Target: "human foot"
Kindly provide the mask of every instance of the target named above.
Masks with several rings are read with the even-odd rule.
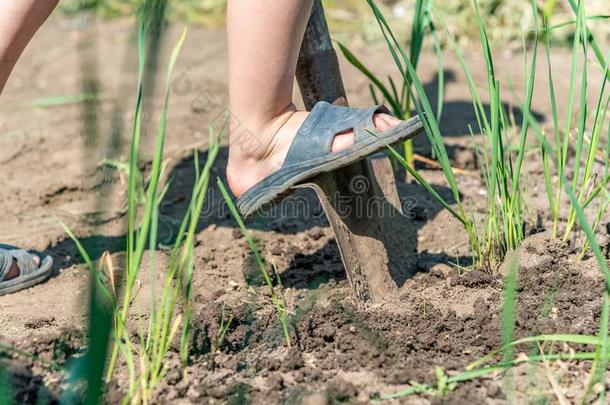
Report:
[[[229,187],[235,196],[239,198],[250,188],[280,168],[283,164],[293,140],[309,113],[295,110],[294,106],[290,106],[273,119],[255,135],[249,133],[235,134],[232,128],[229,157],[227,168],[227,178]],[[337,133],[332,141],[331,152],[335,153],[345,150],[354,144],[354,130]],[[373,116],[373,122],[377,130],[381,132],[394,127],[399,124],[400,120],[388,114],[378,113]]]
[[[34,286],[43,282],[50,277],[53,267],[53,260],[51,256],[45,255],[35,252],[30,252],[11,245],[0,244],[0,296],[17,292],[24,289]]]
[[[9,281],[18,277],[21,275],[21,270],[18,265],[15,259],[14,261],[13,259],[13,263],[4,280],[5,281]],[[35,261],[37,266],[40,266],[40,258],[37,256],[33,256],[33,260]]]

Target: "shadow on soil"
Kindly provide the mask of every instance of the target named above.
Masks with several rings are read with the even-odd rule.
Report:
[[[323,228],[329,226],[324,213],[313,191],[300,189],[280,203],[246,221],[249,229],[287,234],[296,234],[318,227]],[[189,203],[194,182],[194,156],[187,156],[174,165],[170,177],[171,185],[161,206],[160,231],[159,240],[166,245],[171,243]],[[314,288],[328,278],[341,279],[345,276],[336,244],[333,240],[313,254],[307,255],[296,253],[284,275],[287,287]],[[417,252],[417,231],[430,219],[435,217],[442,209],[421,186],[398,180],[397,184],[404,216],[402,229],[404,240],[409,241],[409,250]],[[218,176],[227,183],[224,175],[228,154],[227,147],[222,147],[212,170],[212,180],[203,209],[198,231],[211,226],[237,228],[235,223],[220,193],[214,185],[213,179]],[[477,122],[471,103],[467,101],[452,101],[444,104],[441,131],[446,136],[464,135],[468,127],[477,128]],[[125,236],[111,236],[95,235],[81,240],[93,260],[98,259],[104,251],[121,252],[125,245]],[[56,258],[55,273],[74,264],[83,263],[73,241],[66,239],[44,251]],[[461,146],[447,146],[449,155],[455,167],[471,169],[476,167],[476,158],[472,150]],[[414,271],[427,270],[433,265],[455,259],[442,255],[427,255],[419,260]],[[430,157],[430,145],[425,135],[416,138],[415,147],[419,154]],[[435,102],[438,92],[438,83],[434,80],[425,85],[429,99],[433,101],[432,109],[436,110]],[[517,124],[522,121],[522,111],[503,102],[505,109]],[[448,188],[436,185],[435,190],[450,203],[454,202]],[[445,82],[455,81],[455,73],[449,70],[445,72]],[[312,274],[304,280],[293,275],[304,271]],[[314,270],[320,266],[330,270],[321,275]],[[199,156],[201,167],[207,156],[207,152],[202,152]],[[397,170],[397,178],[404,178],[404,171]],[[534,112],[537,121],[544,119],[541,114]],[[463,263],[468,263],[469,258],[457,258]],[[489,105],[485,104],[484,109],[489,113]],[[397,280],[401,285],[405,280]]]
[[[319,229],[329,226],[319,201],[313,191],[300,189],[276,205],[247,220],[246,224],[249,229],[291,235],[307,231],[315,239]],[[338,248],[333,239],[315,253],[306,255],[296,251],[288,269],[283,272],[284,286],[295,288],[315,288],[321,283],[330,279],[343,280],[345,276]],[[170,174],[171,184],[160,209],[159,239],[163,245],[169,245],[173,242],[182,218],[187,211],[195,179],[194,156],[188,156],[177,163]],[[397,185],[404,217],[395,219],[401,223],[402,240],[410,242],[408,249],[414,253],[417,252],[417,232],[428,220],[434,218],[443,208],[432,199],[422,187],[416,184],[398,181]],[[198,232],[210,226],[234,228],[237,232],[237,226],[221,194],[214,184],[214,179],[217,175],[226,182],[224,174],[229,149],[222,147],[212,171],[212,178],[198,227]],[[114,253],[124,251],[126,236],[109,236],[95,235],[81,239],[81,243],[90,255],[92,260],[97,260],[105,250]],[[83,262],[74,243],[69,238],[47,249],[44,252],[56,258],[56,271]],[[435,186],[436,191],[450,203],[454,202],[449,188],[441,186]],[[201,152],[199,156],[201,168],[207,157],[207,152]],[[417,271],[426,269],[415,266],[406,278],[410,277]],[[401,286],[406,280],[403,275],[401,280],[396,280]],[[393,209],[390,215],[398,216],[398,211]],[[447,261],[439,256],[439,262]]]

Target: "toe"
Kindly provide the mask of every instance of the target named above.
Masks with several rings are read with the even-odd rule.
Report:
[[[14,279],[20,276],[21,274],[21,270],[16,260],[14,260],[10,270],[5,278],[6,281]],[[32,258],[38,268],[40,266],[41,260],[39,256],[37,255],[32,255]]]
[[[348,148],[353,145],[355,136],[353,130],[338,133],[333,140],[331,151],[334,153],[339,152]],[[373,120],[375,127],[378,131],[384,131],[388,129],[393,128],[402,121],[391,115],[381,113],[374,115]]]
[[[5,278],[6,281],[11,280],[18,277],[19,276],[21,272],[19,267],[16,261],[14,261],[12,266]]]
[[[332,153],[339,152],[348,148],[353,145],[355,136],[353,130],[351,130],[335,135],[333,140],[331,149]]]
[[[377,130],[382,131],[392,128],[397,125],[401,122],[398,118],[388,114],[376,114],[373,118],[374,124]]]

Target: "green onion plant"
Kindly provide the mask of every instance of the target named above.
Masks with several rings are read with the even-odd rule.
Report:
[[[415,70],[417,59],[412,57],[416,45],[412,45],[410,55],[405,51],[374,0],[368,0],[396,66],[407,85],[406,89],[422,122],[455,201],[455,207],[450,207],[411,166],[406,159],[402,159],[391,149],[391,155],[455,217],[462,223],[469,239],[475,266],[495,267],[502,261],[507,252],[517,248],[527,233],[526,204],[523,188],[523,166],[531,123],[526,117],[531,110],[535,91],[539,37],[538,19],[534,19],[534,29],[529,63],[526,51],[525,89],[520,108],[524,112],[518,137],[514,137],[509,113],[501,101],[502,87],[496,73],[492,50],[478,2],[473,0],[474,20],[478,28],[487,74],[486,95],[490,107],[485,109],[484,99],[464,56],[443,17],[433,8],[426,15],[433,14],[445,30],[448,44],[457,57],[468,85],[480,138],[474,136],[474,128],[468,127],[481,165],[481,176],[486,186],[487,206],[483,218],[479,220],[464,209],[440,130],[439,115],[434,113]],[[583,65],[581,77],[577,76],[579,55],[586,55],[587,47],[597,43],[586,27],[585,8],[578,4],[574,43],[567,118],[564,127],[560,128],[549,53],[549,37],[545,35],[554,133],[558,147],[557,158],[559,162],[557,173],[550,173],[549,157],[543,151],[542,158],[554,232],[558,235],[563,180],[569,169],[580,205],[596,207],[594,230],[599,226],[610,205],[608,201],[608,148],[600,148],[610,97],[606,92],[607,77],[603,81],[594,110],[592,127],[588,128],[587,82],[587,61]],[[348,50],[344,46],[339,45],[346,58],[371,80],[373,86],[381,91],[384,98],[394,100],[393,93]],[[566,240],[573,232],[577,217],[573,204],[569,203],[568,215],[563,236]],[[576,132],[575,157],[568,160],[572,132]],[[605,73],[609,69],[605,58],[599,59],[600,52],[594,51]],[[579,113],[576,129],[572,128],[572,117],[577,105]],[[578,105],[574,99],[578,81],[582,88]],[[595,162],[601,158],[605,163],[601,174],[596,168]],[[532,12],[537,15],[536,3],[531,2]],[[583,241],[583,253],[589,246],[588,241]]]
[[[199,169],[197,153],[195,159],[196,180],[190,202],[170,252],[169,261],[160,291],[156,291],[153,272],[160,270],[154,259],[158,243],[159,206],[168,188],[167,184],[162,187],[161,180],[164,170],[163,156],[171,80],[174,67],[186,36],[186,29],[182,34],[173,49],[168,65],[164,98],[159,127],[156,137],[151,172],[143,193],[141,175],[138,168],[142,121],[144,71],[147,59],[146,45],[152,2],[144,1],[139,20],[138,37],[139,71],[135,114],[131,139],[127,196],[127,238],[124,279],[122,289],[118,288],[115,273],[116,266],[107,254],[96,268],[85,249],[72,232],[64,226],[68,235],[73,239],[93,276],[94,284],[106,307],[112,308],[113,317],[112,334],[115,339],[107,368],[105,358],[94,365],[100,374],[106,368],[106,382],[113,378],[117,363],[122,359],[129,373],[129,388],[123,403],[152,403],[151,390],[164,378],[166,371],[165,360],[172,342],[180,336],[181,357],[184,365],[188,362],[189,348],[191,336],[192,298],[193,252],[197,227],[207,192],[212,166],[218,153],[223,130],[216,132],[211,129],[207,159],[203,168]],[[147,312],[143,307],[138,294],[143,260],[148,249],[151,296],[151,302]],[[138,307],[149,318],[145,325],[142,320],[134,325],[130,316]]]
[[[212,348],[212,352],[216,352],[219,351],[223,343],[227,333],[232,324],[233,320],[233,315],[230,316],[227,321],[225,314],[225,309],[223,304],[221,315],[220,324],[218,332],[217,337]]]
[[[340,50],[346,59],[370,81],[369,88],[372,98],[375,104],[387,102],[394,115],[403,119],[409,119],[412,113],[413,103],[411,88],[413,83],[413,79],[409,72],[401,77],[402,81],[398,86],[390,75],[386,84],[378,77],[357,57],[343,44],[337,43]],[[413,19],[411,23],[411,33],[409,51],[409,59],[416,71],[424,43],[425,36],[429,33],[432,37],[438,65],[437,77],[438,87],[438,94],[436,116],[439,121],[441,116],[443,107],[444,91],[444,75],[441,43],[435,27],[430,16],[432,0],[415,0]],[[409,166],[414,167],[414,160],[412,139],[404,142],[404,158]]]
[[[584,2],[579,2],[576,9],[577,18],[572,47],[572,53],[566,116],[563,128],[559,121],[553,74],[550,55],[550,41],[546,35],[546,58],[548,70],[549,93],[553,118],[552,141],[556,146],[554,159],[557,163],[555,171],[551,169],[547,152],[541,148],[541,154],[544,167],[545,184],[553,223],[553,234],[567,241],[573,233],[577,220],[576,208],[571,200],[567,201],[567,220],[563,230],[560,231],[562,208],[566,203],[562,197],[563,183],[571,178],[571,186],[575,191],[578,203],[585,209],[595,206],[595,219],[592,226],[596,230],[607,212],[610,202],[608,190],[610,163],[608,159],[610,146],[602,141],[606,126],[610,96],[608,90],[608,75],[603,76],[601,86],[595,92],[595,104],[591,107],[588,100],[589,91],[588,72],[590,64],[588,60],[589,48],[594,41],[587,31]],[[586,252],[590,245],[586,239],[581,248],[581,258]],[[599,60],[604,72],[608,71],[608,59]],[[577,90],[580,83],[580,93],[577,100]]]

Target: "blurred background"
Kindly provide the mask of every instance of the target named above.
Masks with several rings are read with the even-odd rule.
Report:
[[[530,0],[479,0],[481,11],[486,23],[490,38],[495,46],[521,46],[521,38],[530,36],[522,27],[531,27],[532,13]],[[368,43],[381,42],[381,34],[365,0],[323,0],[334,36],[342,42],[348,38]],[[168,0],[168,18],[176,22],[184,22],[209,27],[220,27],[224,24],[226,0]],[[448,25],[462,47],[469,46],[473,39],[478,37],[477,27],[472,18],[472,2],[468,0],[444,0],[433,2],[439,13],[447,18]],[[84,10],[96,10],[104,18],[133,15],[140,2],[136,0],[63,0],[60,4],[60,12],[68,14]],[[567,44],[571,37],[570,23],[575,19],[567,0],[536,0],[539,11],[547,17],[550,26],[566,26],[553,30],[552,37],[556,44]],[[410,30],[415,0],[382,0],[380,5],[401,38],[407,38],[407,34]],[[597,17],[610,15],[610,2],[606,0],[586,0],[585,4],[589,18],[589,27],[595,34],[598,41],[605,42],[610,41],[610,24],[605,20]]]

